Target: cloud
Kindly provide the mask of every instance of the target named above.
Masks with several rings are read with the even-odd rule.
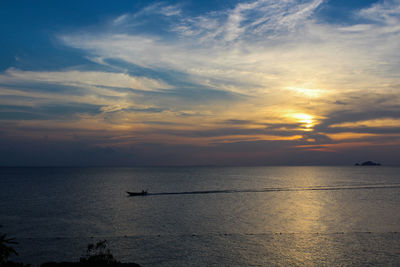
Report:
[[[84,50],[103,58],[109,58],[120,59],[143,67],[157,69],[171,69],[188,74],[191,81],[208,87],[243,93],[249,88],[265,87],[275,81],[282,72],[278,66],[274,67],[269,62],[275,62],[277,51],[271,50],[277,45],[265,43],[271,36],[270,32],[272,28],[275,34],[286,35],[289,29],[295,34],[294,24],[301,28],[305,21],[323,1],[311,1],[300,5],[293,1],[256,1],[251,3],[239,4],[232,10],[214,13],[194,18],[183,17],[170,23],[170,30],[178,34],[176,41],[164,37],[160,35],[148,33],[144,34],[118,33],[93,34],[89,33],[64,35],[60,37],[64,44]],[[147,13],[155,7],[151,6],[141,11]],[[133,15],[130,19],[135,19],[138,15]],[[187,38],[187,32],[193,33]],[[259,49],[262,45],[266,49]]]
[[[266,95],[273,91],[291,87],[295,87],[325,91],[345,90],[354,91],[362,90],[368,85],[382,89],[382,79],[386,79],[384,84],[391,84],[398,80],[395,71],[399,64],[394,55],[400,45],[397,32],[388,32],[388,26],[374,23],[361,25],[341,26],[321,23],[313,19],[313,14],[319,6],[323,5],[323,1],[293,1],[258,1],[241,3],[231,10],[212,12],[196,17],[185,17],[182,13],[178,20],[169,22],[170,32],[161,34],[149,31],[145,34],[137,33],[106,32],[102,33],[66,34],[60,37],[65,44],[85,51],[104,59],[117,59],[151,69],[174,71],[187,74],[187,78],[190,82],[206,87],[254,96]],[[374,16],[373,11],[360,10],[359,16]],[[176,39],[170,37],[173,33],[177,34]]]
[[[53,71],[49,72],[41,71],[24,71],[12,68],[9,68],[4,74],[0,75],[0,79],[2,84],[19,83],[31,83],[44,82],[52,84],[60,84],[68,86],[77,86],[81,87],[96,86],[100,86],[129,88],[143,90],[155,90],[170,89],[171,86],[162,81],[145,77],[134,77],[125,73],[90,71],[67,70],[65,71]]]
[[[26,71],[10,68],[0,75],[0,120],[13,121],[18,122],[6,131],[9,136],[18,133],[24,135],[17,125],[33,125],[42,128],[45,132],[49,130],[47,125],[51,124],[56,128],[63,127],[65,131],[72,132],[78,129],[128,129],[126,120],[134,114],[146,114],[161,113],[166,109],[146,103],[140,103],[140,100],[135,100],[137,93],[144,95],[148,92],[156,92],[170,90],[172,87],[163,81],[142,76],[134,76],[124,73],[74,70],[48,71]],[[121,123],[120,127],[116,127],[117,123]]]
[[[399,23],[400,19],[398,15],[400,14],[400,0],[386,0],[375,4],[368,8],[362,9],[359,13],[360,17],[369,19],[369,20],[381,23],[381,25],[392,28],[395,31],[399,31],[400,29]]]
[[[113,20],[113,25],[120,25],[126,22],[126,21],[129,17],[129,14],[124,14],[122,15],[121,15]]]
[[[181,15],[181,5],[178,4],[174,5],[170,5],[166,3],[162,2],[158,2],[149,5],[137,12],[133,13],[125,13],[113,19],[111,22],[112,25],[117,27],[120,29],[128,29],[132,27],[143,26],[143,24],[149,20],[153,20],[154,16],[166,18],[172,17],[174,18]]]
[[[170,16],[174,16],[179,15],[181,14],[181,10],[180,5],[171,5],[161,2],[160,2],[149,5],[133,15],[135,17],[146,15],[158,14],[169,17]]]

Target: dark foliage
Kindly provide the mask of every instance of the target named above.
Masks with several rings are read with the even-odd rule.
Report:
[[[53,262],[42,263],[41,267],[97,267],[97,266],[101,267],[105,266],[110,267],[140,267],[140,265],[135,263],[122,263],[118,262],[113,264],[108,265],[100,264],[100,265],[92,263],[71,262],[63,262],[59,263]]]
[[[101,266],[110,266],[118,262],[116,260],[114,257],[111,253],[107,246],[108,246],[106,239],[101,241],[99,241],[95,244],[89,244],[87,248],[87,252],[85,257],[81,257],[80,259],[80,263],[82,263],[86,265]]]
[[[111,253],[110,249],[108,249],[108,245],[106,240],[102,240],[97,242],[96,244],[88,244],[86,255],[81,257],[79,262],[73,263],[75,262],[62,262],[60,263],[50,262],[42,264],[41,267],[79,267],[77,266],[84,267],[140,267],[140,265],[133,263],[122,263],[116,260]]]
[[[122,263],[116,260],[112,254],[105,239],[94,244],[89,244],[87,248],[86,255],[82,256],[79,262],[63,262],[59,263],[51,262],[43,263],[40,267],[75,267],[79,266],[84,267],[140,267],[140,265],[133,263]],[[14,262],[8,260],[10,256],[19,254],[16,251],[12,246],[18,244],[13,237],[8,239],[6,234],[0,234],[0,267],[27,267],[31,266],[30,264],[26,265],[22,263],[18,263]]]
[[[18,244],[15,240],[15,238],[7,238],[7,234],[0,234],[0,266],[3,267],[28,267],[31,265],[25,265],[22,263],[16,263],[8,260],[10,256],[19,254],[16,251],[12,246]],[[2,227],[1,224],[0,227]]]
[[[7,261],[5,262],[0,264],[1,267],[29,267],[32,265],[28,264],[19,263],[11,261]]]

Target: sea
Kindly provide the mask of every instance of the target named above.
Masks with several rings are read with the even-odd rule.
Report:
[[[370,166],[294,167],[148,167],[126,168],[84,167],[24,168],[0,168],[0,232],[15,238],[18,244],[14,246],[19,255],[11,259],[36,266],[49,261],[78,261],[80,256],[85,255],[88,244],[107,239],[109,248],[116,259],[123,262],[134,262],[144,266],[400,266],[400,167]],[[148,196],[128,196],[127,191],[139,192],[148,189]]]

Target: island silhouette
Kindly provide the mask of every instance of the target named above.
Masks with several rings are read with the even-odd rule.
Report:
[[[355,166],[382,166],[380,165],[382,164],[371,161],[366,161],[360,164],[358,163],[355,164]]]

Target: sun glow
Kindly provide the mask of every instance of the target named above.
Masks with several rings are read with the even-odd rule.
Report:
[[[314,125],[315,124],[314,119],[315,118],[311,115],[303,113],[296,113],[291,116],[297,121],[297,122],[302,124],[303,127],[305,127],[304,131],[310,131],[313,129],[311,129]]]
[[[315,98],[321,96],[322,92],[322,90],[318,89],[314,89],[298,87],[286,87],[286,89],[294,92],[297,94],[312,98]]]

